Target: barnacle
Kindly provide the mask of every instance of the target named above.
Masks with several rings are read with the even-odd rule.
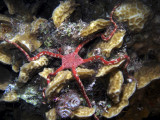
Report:
[[[40,57],[38,60],[32,61],[28,63],[26,63],[21,67],[18,79],[18,82],[25,83],[29,80],[29,76],[31,72],[32,73],[33,70],[40,68],[48,64],[48,58],[44,56]]]
[[[75,6],[77,5],[74,0],[68,0],[64,2],[61,2],[59,6],[53,11],[52,16],[53,21],[55,26],[58,27],[59,27],[64,20],[75,10]]]
[[[122,3],[115,11],[114,15],[118,18],[118,21],[123,22],[127,22],[128,24],[129,29],[132,31],[141,31],[139,30],[143,29],[144,25],[148,18],[148,15],[149,17],[151,11],[148,6],[145,5],[141,2],[137,0],[132,0],[132,1],[130,0],[130,1]]]
[[[88,36],[93,33],[98,31],[99,30],[103,29],[110,25],[110,21],[108,20],[100,19],[96,19],[98,20],[93,21],[86,27],[81,30],[80,35],[80,36],[84,37]]]

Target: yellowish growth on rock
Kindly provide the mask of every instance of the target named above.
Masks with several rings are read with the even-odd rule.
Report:
[[[48,58],[44,56],[41,57],[37,60],[29,62],[30,63],[26,63],[21,67],[19,75],[18,82],[26,83],[29,79],[29,77],[30,73],[34,70],[42,67],[48,64]]]
[[[14,61],[13,63],[13,55],[11,55],[11,50],[10,49],[14,48],[14,46],[8,43],[4,42],[0,44],[0,62],[4,63],[5,64],[12,65],[12,69],[14,72],[18,72],[20,67],[20,61]]]
[[[52,18],[54,23],[56,27],[59,27],[64,20],[75,10],[75,6],[77,6],[77,5],[74,0],[68,0],[64,2],[60,2],[60,5],[53,11]]]
[[[127,83],[127,84],[123,86],[123,91],[121,100],[124,101],[122,100],[127,100],[132,96],[136,89],[137,82],[135,81],[130,82],[132,83]]]
[[[117,30],[117,31],[113,36],[108,42],[104,41],[100,41],[100,42],[96,44],[94,48],[98,48],[101,50],[101,54],[107,57],[110,57],[110,54],[112,50],[116,48],[120,48],[122,46],[124,35],[125,37],[125,32],[127,31],[123,30]],[[89,53],[88,57],[89,55],[89,57],[93,56],[94,52],[94,49]]]
[[[69,80],[73,79],[73,75],[72,75],[71,71],[67,70],[65,71],[60,71],[49,84],[47,87],[45,92],[46,96],[48,96],[57,89],[59,88],[59,86]],[[95,72],[92,70],[86,69],[78,68],[76,69],[79,76],[82,77],[86,77],[94,74]]]
[[[53,108],[51,109],[47,112],[45,113],[46,115],[47,120],[56,120],[57,116],[56,115],[56,110],[57,109]]]
[[[109,86],[107,92],[107,93],[110,97],[114,103],[118,103],[119,101],[119,95],[121,92],[122,85],[124,81],[123,74],[121,71],[117,70],[116,70],[114,71],[110,74],[110,77]]]
[[[80,106],[78,109],[74,110],[72,114],[77,117],[79,118],[88,117],[92,116],[95,112],[95,108],[91,108],[83,106]]]
[[[0,62],[4,63],[5,64],[12,65],[12,69],[14,72],[18,72],[20,67],[20,61],[14,61],[13,63],[13,56],[11,54],[10,48],[13,48],[9,46],[11,45],[8,45],[8,43],[4,43],[6,44],[1,44],[0,47]]]
[[[61,84],[66,82],[68,80],[72,78],[71,72],[68,70],[66,71],[61,71],[55,76],[54,80],[51,81],[47,87],[45,92],[46,96],[48,96],[58,88]]]
[[[126,84],[123,88],[122,96],[121,100],[118,104],[114,105],[110,108],[106,111],[108,112],[103,112],[102,115],[107,118],[111,118],[118,115],[123,109],[124,108],[129,105],[129,101],[128,100],[135,91],[136,87],[136,81],[133,81],[133,82]]]
[[[142,88],[146,86],[152,81],[156,79],[160,78],[160,66],[158,62],[158,64],[156,63],[149,63],[148,65],[144,65],[143,67],[139,69],[140,70],[136,72],[134,76],[136,79],[138,83],[137,82],[137,87],[138,89]]]
[[[6,39],[12,42],[14,42],[18,44],[24,49],[28,52],[32,52],[39,48],[40,47],[42,43],[38,40],[37,41],[37,36],[36,34],[32,34],[31,31],[31,26],[32,25],[24,23],[26,24],[20,24],[19,31],[14,37],[13,34],[15,33],[8,33],[8,39],[6,36]],[[11,44],[6,42],[2,42],[0,45],[0,61],[3,63],[7,64],[12,65],[12,70],[15,70],[13,71],[18,72],[21,64],[22,60],[17,61],[17,60],[13,58],[16,56],[12,55],[14,53],[10,50],[13,48],[15,48],[15,46]],[[19,52],[21,52],[20,49]],[[23,31],[23,35],[22,33]]]
[[[124,107],[128,106],[129,103],[127,99],[126,101],[122,101],[116,105],[108,109],[108,111],[103,113],[102,116],[106,117],[107,118],[111,118],[117,115],[121,112]]]
[[[50,73],[54,72],[54,69],[52,68],[44,68],[42,72],[39,73],[40,76],[46,79],[47,79],[47,77],[49,74]]]
[[[81,30],[80,35],[81,37],[85,37],[97,31],[105,28],[109,25],[110,25],[111,22],[108,20],[101,19],[97,19],[97,20],[91,22],[88,26]]]
[[[12,62],[12,70],[15,72],[19,72],[19,69],[21,64],[21,60],[17,61],[19,60],[15,61],[14,65]]]
[[[1,100],[7,102],[14,102],[19,100],[17,93],[16,94],[15,90],[13,90],[9,91],[8,93],[6,93],[3,95]]]
[[[37,40],[37,36],[32,34],[29,32],[25,32],[25,33],[21,35],[22,34],[17,34],[15,37],[10,40],[10,41],[14,42],[18,42],[22,48],[23,48],[28,51],[32,52],[39,48],[40,47],[42,43],[41,42]]]
[[[139,30],[143,29],[144,25],[147,20],[148,16],[150,15],[150,11],[149,7],[148,7],[141,2],[137,0],[131,0],[128,2],[123,3],[115,10],[114,14],[118,19],[118,21],[123,22],[127,22],[128,24],[129,29],[132,31],[141,31]]]
[[[11,23],[12,20],[13,19],[5,15],[1,14],[0,15],[0,21],[2,21],[6,22]]]
[[[47,23],[47,20],[43,18],[39,18],[37,19],[31,23],[32,28],[31,31],[32,33],[36,33],[40,26],[40,25],[45,23],[46,21]]]
[[[98,72],[96,76],[96,77],[100,77],[105,75],[112,71],[113,70],[121,65],[125,60],[122,60],[122,61],[116,64],[112,65],[108,65],[104,66],[98,70]]]
[[[10,83],[8,82],[3,82],[5,83],[0,83],[0,90],[5,90],[6,88]]]
[[[0,46],[0,62],[5,63],[3,64],[8,64],[8,65],[12,64],[12,58],[11,53],[10,53],[6,51],[4,51],[4,48],[1,44]]]

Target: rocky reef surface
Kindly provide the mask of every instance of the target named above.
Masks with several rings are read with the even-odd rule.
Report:
[[[119,1],[115,0],[49,0],[2,0],[0,3],[0,90],[0,115],[2,120],[36,120],[85,119],[90,120],[94,119],[99,120],[107,119],[116,120],[148,120],[152,119],[156,120],[160,119],[160,66],[160,54],[159,50],[160,40],[160,9],[159,11],[160,3],[158,0],[124,0]]]

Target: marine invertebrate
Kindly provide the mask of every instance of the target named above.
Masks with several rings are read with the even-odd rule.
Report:
[[[63,71],[61,71],[57,73],[57,74],[47,87],[45,93],[46,97],[52,96],[50,95],[53,93],[59,93],[59,92],[62,87],[61,85],[62,85],[68,81],[71,80],[73,80],[74,76],[72,75],[71,71],[67,70]],[[95,73],[95,71],[91,69],[86,69],[78,67],[76,70],[78,75],[81,77],[79,78],[83,78],[91,76]],[[46,77],[45,79],[47,79],[47,77],[51,72],[50,70],[46,70],[49,71],[41,77],[47,76]]]
[[[56,108],[57,113],[63,118],[69,117],[72,113],[72,111],[78,108],[81,102],[79,96],[76,92],[72,91],[67,92],[66,94],[62,95],[58,98],[58,102]]]
[[[60,5],[54,10],[52,14],[52,18],[56,27],[59,27],[64,20],[75,10],[75,6],[77,6],[77,5],[74,0],[68,0],[64,2],[61,1]]]
[[[107,93],[110,97],[114,103],[118,103],[119,101],[119,94],[121,93],[121,89],[124,81],[123,75],[121,71],[115,70],[115,71],[111,73],[110,77],[109,86],[107,92]]]
[[[116,48],[120,48],[122,45],[124,36],[125,36],[126,31],[124,30],[117,30],[114,34],[109,41],[105,42],[107,41],[100,41],[96,44],[95,45],[95,46],[93,47],[98,48],[100,49],[100,53],[105,56],[108,57],[110,57],[111,51]],[[94,52],[94,48],[89,54],[88,56],[93,56]]]
[[[77,76],[76,67],[77,67],[82,64],[96,60],[101,60],[102,63],[106,65],[116,64],[123,60],[124,59],[130,60],[128,59],[130,58],[126,55],[124,55],[114,60],[108,61],[106,61],[103,57],[99,56],[94,56],[87,59],[82,59],[78,54],[79,50],[87,43],[93,39],[89,39],[85,41],[78,46],[75,50],[75,51],[67,55],[64,55],[52,53],[47,51],[43,51],[38,54],[34,57],[30,57],[28,53],[22,48],[17,44],[13,42],[6,40],[4,40],[14,45],[20,50],[23,52],[26,57],[27,57],[28,61],[33,61],[40,58],[43,55],[48,55],[52,57],[59,58],[63,59],[62,60],[62,64],[61,67],[58,68],[54,73],[50,73],[47,77],[47,83],[49,84],[51,80],[51,78],[49,77],[56,75],[58,72],[63,70],[64,69],[71,69],[74,77],[76,78],[76,80],[80,87],[82,93],[89,107],[92,107],[91,103],[86,93],[83,85],[78,75]]]
[[[33,61],[32,61],[28,63],[26,63],[21,67],[19,75],[18,82],[25,83],[28,81],[30,73],[34,71],[33,70],[40,68],[43,66],[47,65],[48,63],[48,58],[44,56],[43,55],[40,59]]]
[[[153,62],[149,64],[147,64],[147,63],[136,72],[134,76],[137,80],[137,88],[140,89],[146,86],[151,82],[154,80],[159,79],[160,77],[160,73],[159,75],[160,71],[160,67],[159,63]]]
[[[128,24],[129,29],[132,31],[141,31],[139,30],[143,29],[144,25],[147,20],[148,16],[149,16],[151,11],[150,11],[149,7],[145,5],[141,2],[137,0],[130,0],[128,1],[123,3],[116,9],[114,14],[118,19],[118,21],[123,22],[127,22]]]
[[[115,12],[116,8],[119,7],[120,4],[116,5],[113,9],[110,14],[110,22],[112,22],[114,26],[114,28],[109,34],[107,29],[105,33],[101,35],[101,38],[105,41],[106,41],[110,40],[116,31],[118,26],[116,26],[118,25],[114,22],[112,17],[114,12]],[[107,38],[105,34],[109,35],[107,36]]]
[[[126,55],[124,55],[116,59],[110,61],[106,61],[103,57],[96,55],[98,56],[94,56],[86,59],[82,59],[78,54],[79,50],[86,44],[92,40],[93,38],[91,40],[91,38],[87,40],[80,44],[75,50],[75,51],[69,54],[65,55],[57,54],[46,51],[43,51],[39,53],[39,54],[34,57],[30,57],[28,53],[21,47],[17,44],[13,42],[6,40],[7,42],[12,44],[15,45],[18,49],[22,51],[26,57],[27,57],[28,61],[34,61],[40,58],[41,59],[42,57],[40,56],[44,55],[48,55],[52,57],[59,58],[63,59],[62,60],[62,64],[61,67],[58,68],[55,72],[51,73],[47,76],[47,83],[49,84],[51,80],[51,76],[57,75],[56,74],[64,69],[71,69],[74,77],[75,77],[76,80],[80,87],[82,93],[89,107],[92,107],[91,103],[85,91],[83,84],[80,79],[77,73],[76,68],[77,67],[82,64],[96,60],[100,60],[103,64],[108,65],[116,64],[120,62],[125,59],[129,60],[129,57]]]
[[[88,36],[93,33],[99,31],[97,30],[103,29],[110,25],[110,21],[108,20],[100,19],[96,19],[98,20],[93,21],[87,26],[80,31],[80,36],[84,37]]]
[[[72,119],[74,117],[82,118],[86,118],[92,116],[95,112],[95,108],[91,108],[83,106],[79,106],[76,110],[73,110],[71,115]],[[46,113],[47,120],[56,120],[57,119],[57,115],[56,110],[57,109],[53,108],[51,109],[47,112]]]
[[[132,81],[134,82],[128,83],[127,84],[123,86],[123,90],[121,98],[121,101],[117,104],[111,107],[106,111],[103,112],[102,115],[103,116],[107,118],[111,118],[119,114],[122,110],[124,108],[127,106],[128,106],[129,102],[128,100],[132,95],[135,91],[136,89],[136,81]]]
[[[96,37],[99,37],[99,34],[83,42],[74,50],[73,51],[74,47],[70,48],[73,50],[64,51],[64,54],[58,54],[54,52],[50,52],[49,50],[40,52],[36,56],[32,57],[31,58],[27,51],[32,51],[32,45],[29,50],[28,48],[26,53],[25,43],[25,41],[23,46],[21,42],[20,44],[18,43],[22,41],[15,41],[3,39],[7,41],[8,43],[12,44],[17,47],[20,51],[22,51],[27,58],[29,62],[29,63],[24,64],[21,68],[20,74],[19,75],[18,82],[20,82],[27,83],[29,74],[33,69],[37,69],[42,66],[47,65],[48,61],[48,59],[44,56],[42,55],[47,55],[51,58],[58,58],[62,59],[62,64],[54,73],[54,69],[44,69],[44,72],[39,74],[41,76],[48,80],[47,81],[48,85],[43,95],[45,94],[47,96],[47,100],[50,99],[52,93],[54,94],[53,95],[57,93],[62,89],[64,84],[67,80],[76,79],[76,80],[80,87],[82,93],[89,107],[79,107],[80,103],[79,101],[74,104],[70,105],[72,104],[69,103],[73,101],[68,102],[70,99],[74,101],[73,102],[78,100],[80,99],[71,99],[71,97],[65,98],[61,97],[60,103],[56,106],[60,106],[58,108],[51,110],[53,112],[53,116],[52,117],[51,113],[46,114],[46,116],[51,115],[52,119],[56,119],[55,115],[54,117],[54,112],[58,110],[58,114],[63,118],[70,116],[73,114],[78,117],[84,117],[91,116],[96,112],[95,108],[92,108],[92,106],[88,96],[80,79],[79,75],[83,72],[82,76],[83,75],[85,75],[90,76],[96,72],[93,70],[84,69],[79,71],[78,65],[79,66],[85,63],[94,61],[95,60],[103,63],[105,65],[97,71],[100,73],[99,70],[103,72],[102,76],[108,72],[116,68],[120,65],[127,59],[127,63],[125,67],[127,66],[129,61],[129,57],[126,55],[122,55],[118,58],[115,58],[110,61],[106,61],[101,55],[101,52],[97,55],[93,55],[93,56],[87,59],[82,59],[79,53],[82,47]],[[105,58],[109,56],[112,49],[116,47],[118,48],[121,47],[124,35],[125,35],[125,30],[117,30],[117,26],[115,22],[112,20],[112,16],[114,11],[116,7],[115,7],[110,16],[111,16],[110,20],[114,25],[115,26],[114,30],[110,33],[106,32],[110,36],[106,37],[101,37],[105,40],[107,40],[107,45],[106,45],[104,41],[101,45],[103,44],[110,47],[108,52],[106,49],[108,55],[105,55]],[[94,22],[93,21],[89,27],[93,26],[92,25],[93,22],[94,24],[94,28],[90,30],[89,28],[87,31],[88,33],[85,35],[87,36],[97,31],[97,30],[105,28],[106,26],[110,24],[110,22],[106,20],[98,20]],[[122,74],[120,74],[121,79],[117,82],[120,83],[118,87],[118,92],[113,90],[110,94],[108,91],[108,94],[112,100],[115,98],[111,95],[115,95],[117,99],[118,98],[121,91],[122,86],[123,82]],[[32,28],[36,28],[35,29],[31,29],[31,33],[36,33],[38,29],[40,24],[46,21],[45,19],[37,19],[37,20],[32,23],[34,24],[31,24]],[[70,95],[74,98],[79,98],[73,96],[72,95],[78,96],[73,93]],[[71,71],[67,70],[65,71],[61,71],[64,69],[70,69]],[[116,100],[117,100],[115,103],[119,102],[119,100],[115,99]],[[96,77],[99,77],[97,73]],[[67,33],[68,34],[70,32],[66,32],[65,34]],[[35,48],[36,50],[39,46]],[[115,84],[117,83],[113,84],[111,85],[117,85]],[[42,62],[40,62],[41,60],[42,58]],[[105,24],[102,23],[104,22]],[[101,47],[104,48],[106,47]],[[123,102],[126,103],[128,102]]]

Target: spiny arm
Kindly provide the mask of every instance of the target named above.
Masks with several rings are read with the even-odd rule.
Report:
[[[39,53],[34,57],[30,57],[28,53],[21,47],[16,43],[14,42],[8,41],[10,40],[4,40],[7,42],[12,44],[16,47],[21,51],[22,51],[27,58],[28,61],[31,61],[36,60],[43,55],[48,55],[52,57],[58,58],[62,58],[63,55],[59,54],[51,53],[53,52],[43,51]]]

